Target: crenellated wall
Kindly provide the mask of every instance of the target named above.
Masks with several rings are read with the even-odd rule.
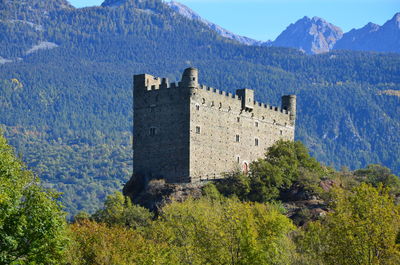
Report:
[[[187,68],[184,73],[181,82],[169,84],[167,79],[154,77],[146,74],[134,76],[134,172],[151,178],[158,177],[165,178],[169,183],[194,182],[221,177],[223,172],[229,172],[236,168],[246,169],[247,165],[252,161],[263,156],[267,149],[275,142],[280,139],[294,140],[294,135],[296,99],[293,95],[282,97],[282,107],[276,107],[254,101],[254,90],[246,89],[238,90],[236,95],[198,84],[198,71],[193,68]]]

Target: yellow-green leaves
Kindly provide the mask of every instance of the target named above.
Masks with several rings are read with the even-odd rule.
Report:
[[[311,223],[308,227],[301,243],[304,252],[309,255],[309,261],[317,262],[309,264],[341,264],[345,265],[360,264],[400,264],[400,249],[398,244],[396,244],[396,238],[400,230],[400,216],[399,207],[394,204],[393,198],[389,195],[388,190],[382,187],[375,188],[367,184],[362,184],[354,188],[351,192],[343,190],[336,190],[334,198],[334,211],[327,216],[326,219],[320,222]]]
[[[176,257],[180,264],[287,264],[292,248],[287,235],[294,227],[289,219],[279,213],[275,207],[263,204],[243,203],[234,199],[222,200],[215,200],[201,199],[199,200],[191,200],[181,203],[173,203],[164,207],[160,219],[154,222],[152,228],[153,237],[157,238],[162,242],[167,242],[171,252]]]

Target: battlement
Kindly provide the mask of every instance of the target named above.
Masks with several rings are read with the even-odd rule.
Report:
[[[185,89],[200,89],[221,96],[221,101],[223,101],[227,98],[235,99],[241,102],[242,106],[241,105],[242,110],[250,112],[254,111],[258,112],[267,110],[281,113],[289,115],[294,124],[295,117],[296,99],[296,95],[286,95],[282,97],[282,105],[279,107],[260,102],[254,101],[254,90],[246,88],[236,90],[236,94],[229,93],[229,92],[204,85],[198,83],[198,71],[194,68],[187,68],[183,74],[181,81],[168,83],[168,79],[166,78],[157,77],[147,74],[134,75],[134,84],[135,90],[144,91],[157,91],[161,89],[180,89],[180,91],[185,91]]]

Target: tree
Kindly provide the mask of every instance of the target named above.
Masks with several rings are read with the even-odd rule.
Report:
[[[291,187],[293,183],[299,184],[305,189],[315,193],[320,192],[319,183],[322,178],[330,175],[333,171],[328,168],[324,167],[317,161],[309,155],[307,148],[300,141],[295,141],[297,142],[280,140],[267,150],[265,157],[251,163],[250,166],[251,171],[248,176],[244,175],[239,172],[228,173],[226,178],[216,184],[216,186],[221,193],[226,196],[235,195],[242,200],[261,202],[266,202],[271,201],[279,197],[280,191]]]
[[[287,234],[295,228],[290,220],[279,212],[274,206],[255,203],[243,203],[235,199],[210,200],[206,197],[198,200],[190,199],[182,203],[174,202],[164,207],[158,220],[154,222],[150,228],[151,236],[155,241],[164,242],[169,246],[169,256],[177,259],[176,264],[288,264],[291,257],[292,245]]]
[[[399,177],[393,174],[390,169],[378,164],[369,164],[366,168],[353,171],[360,181],[368,183],[375,187],[379,187],[377,186],[382,185],[385,187],[389,188],[392,193],[396,195],[400,195],[400,181]]]
[[[366,264],[399,264],[400,260],[400,245],[396,242],[398,234],[400,230],[400,208],[394,204],[393,197],[389,195],[388,189],[381,187],[375,188],[368,184],[364,183],[354,188],[351,192],[343,190],[336,190],[334,198],[333,212],[329,213],[325,220],[310,223],[306,229],[305,233],[298,242],[302,253],[308,257],[306,264]]]
[[[104,204],[104,208],[99,210],[93,215],[93,219],[99,222],[105,223],[109,225],[118,225],[127,226],[133,228],[138,228],[146,226],[149,224],[153,216],[148,210],[140,206],[132,204],[130,198],[125,196],[120,192],[116,192],[113,194],[108,196]]]
[[[167,263],[162,254],[162,249],[166,249],[169,247],[164,244],[157,244],[150,240],[145,239],[138,231],[122,226],[115,225],[111,227],[104,223],[98,223],[88,220],[83,220],[80,222],[75,223],[70,226],[72,242],[69,249],[67,257],[69,263],[73,265],[89,265],[96,264],[100,265],[119,264],[123,265],[136,264],[174,264],[172,263]]]
[[[12,149],[7,143],[4,137],[0,134],[0,264],[58,264],[62,263],[63,251],[67,241],[65,233],[65,213],[61,210],[61,206],[57,201],[58,195],[40,186],[39,180],[33,173],[26,169],[24,165],[20,160],[16,158]]]

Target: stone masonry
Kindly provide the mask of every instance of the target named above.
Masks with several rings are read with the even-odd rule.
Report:
[[[296,113],[296,95],[286,95],[282,97],[282,104],[280,108],[268,105],[254,101],[254,91],[250,89],[240,89],[236,91],[236,95],[198,84],[198,70],[194,68],[189,68],[184,71],[181,81],[177,84],[173,83],[169,84],[167,79],[144,74],[134,76],[134,174],[150,179],[155,178],[162,178],[171,183],[191,183],[206,180],[221,178],[224,172],[229,172],[238,168],[246,172],[249,170],[249,163],[263,156],[267,149],[279,139],[294,140],[294,136]]]

